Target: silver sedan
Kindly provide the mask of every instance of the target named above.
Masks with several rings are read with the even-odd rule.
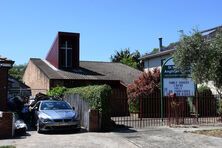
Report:
[[[44,101],[39,101],[34,107],[36,120],[37,132],[40,133],[44,131],[57,130],[75,129],[79,130],[80,128],[80,123],[78,115],[70,105],[65,101],[47,100],[42,100]]]

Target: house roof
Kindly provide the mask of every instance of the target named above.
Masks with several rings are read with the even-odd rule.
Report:
[[[11,68],[14,63],[15,62],[7,58],[2,56],[1,54],[0,57],[0,67]]]
[[[174,49],[169,49],[159,52],[152,54],[147,54],[143,56],[139,59],[142,59],[140,60],[149,59],[162,56],[171,54],[172,53],[176,50],[173,48]]]
[[[55,67],[45,60],[42,60],[38,58],[31,58],[30,61],[34,64],[50,79],[62,79],[83,80],[116,80],[120,81],[126,85],[127,85],[133,82],[142,72],[140,71],[123,64],[119,63],[104,62],[88,61],[80,61],[80,66],[79,68],[72,71],[66,71],[59,69],[55,68]]]
[[[180,42],[174,42],[176,43],[171,44],[163,49],[163,51],[152,54],[153,53],[149,54],[146,54],[140,58],[141,60],[154,58],[166,55],[172,54],[175,50],[176,45]],[[218,26],[210,29],[204,30],[200,32],[205,38],[211,38],[215,36],[218,30],[222,30],[222,25],[220,26]]]
[[[10,75],[8,75],[8,82],[11,83],[17,83],[18,84],[20,88],[26,89],[31,88],[22,82],[18,80],[14,77]]]
[[[0,56],[0,62],[12,62],[12,60],[5,57],[1,55]]]

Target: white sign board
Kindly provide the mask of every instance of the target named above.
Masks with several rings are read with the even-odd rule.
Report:
[[[194,96],[195,94],[195,85],[191,78],[164,78],[163,81],[163,95],[165,96],[169,96],[170,93],[175,93],[177,97],[178,96]]]

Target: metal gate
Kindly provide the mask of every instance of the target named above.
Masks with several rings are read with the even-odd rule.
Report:
[[[136,109],[137,107],[136,111],[131,112],[133,111],[128,110],[129,112],[129,114],[124,116],[120,116],[112,117],[110,118],[118,125],[123,125],[128,127],[143,128],[141,127],[152,126],[159,126],[166,125],[167,123],[167,113],[166,115],[167,110],[166,106],[167,103],[165,97],[163,102],[164,110],[164,114],[162,119],[161,117],[160,94],[158,93],[155,94],[152,94],[148,97],[143,97],[139,98],[138,105],[137,103]],[[120,100],[119,98],[118,102],[120,102],[125,103],[123,102],[129,103],[125,101],[127,100]],[[128,105],[129,107],[131,106],[129,105]]]
[[[161,117],[161,104],[160,93],[155,94],[151,94],[148,96],[139,98],[138,109],[136,112],[129,112],[122,115],[124,116],[116,116],[110,118],[118,125],[122,125],[130,127],[141,128],[149,126],[162,126],[167,125],[171,126],[176,125],[194,125],[192,124],[204,125],[221,123],[221,118],[220,114],[216,111],[218,110],[218,104],[217,106],[219,100],[211,94],[203,93],[196,94],[196,97],[188,98],[190,97],[177,97],[173,98],[167,97],[163,97],[162,103],[163,105],[163,113]],[[118,101],[120,104],[121,100],[123,104],[128,102],[124,99],[123,100],[119,99]]]

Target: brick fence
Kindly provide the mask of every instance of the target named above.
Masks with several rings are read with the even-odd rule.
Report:
[[[0,139],[5,138],[10,138],[14,136],[14,114],[9,112],[1,112],[0,115]]]

